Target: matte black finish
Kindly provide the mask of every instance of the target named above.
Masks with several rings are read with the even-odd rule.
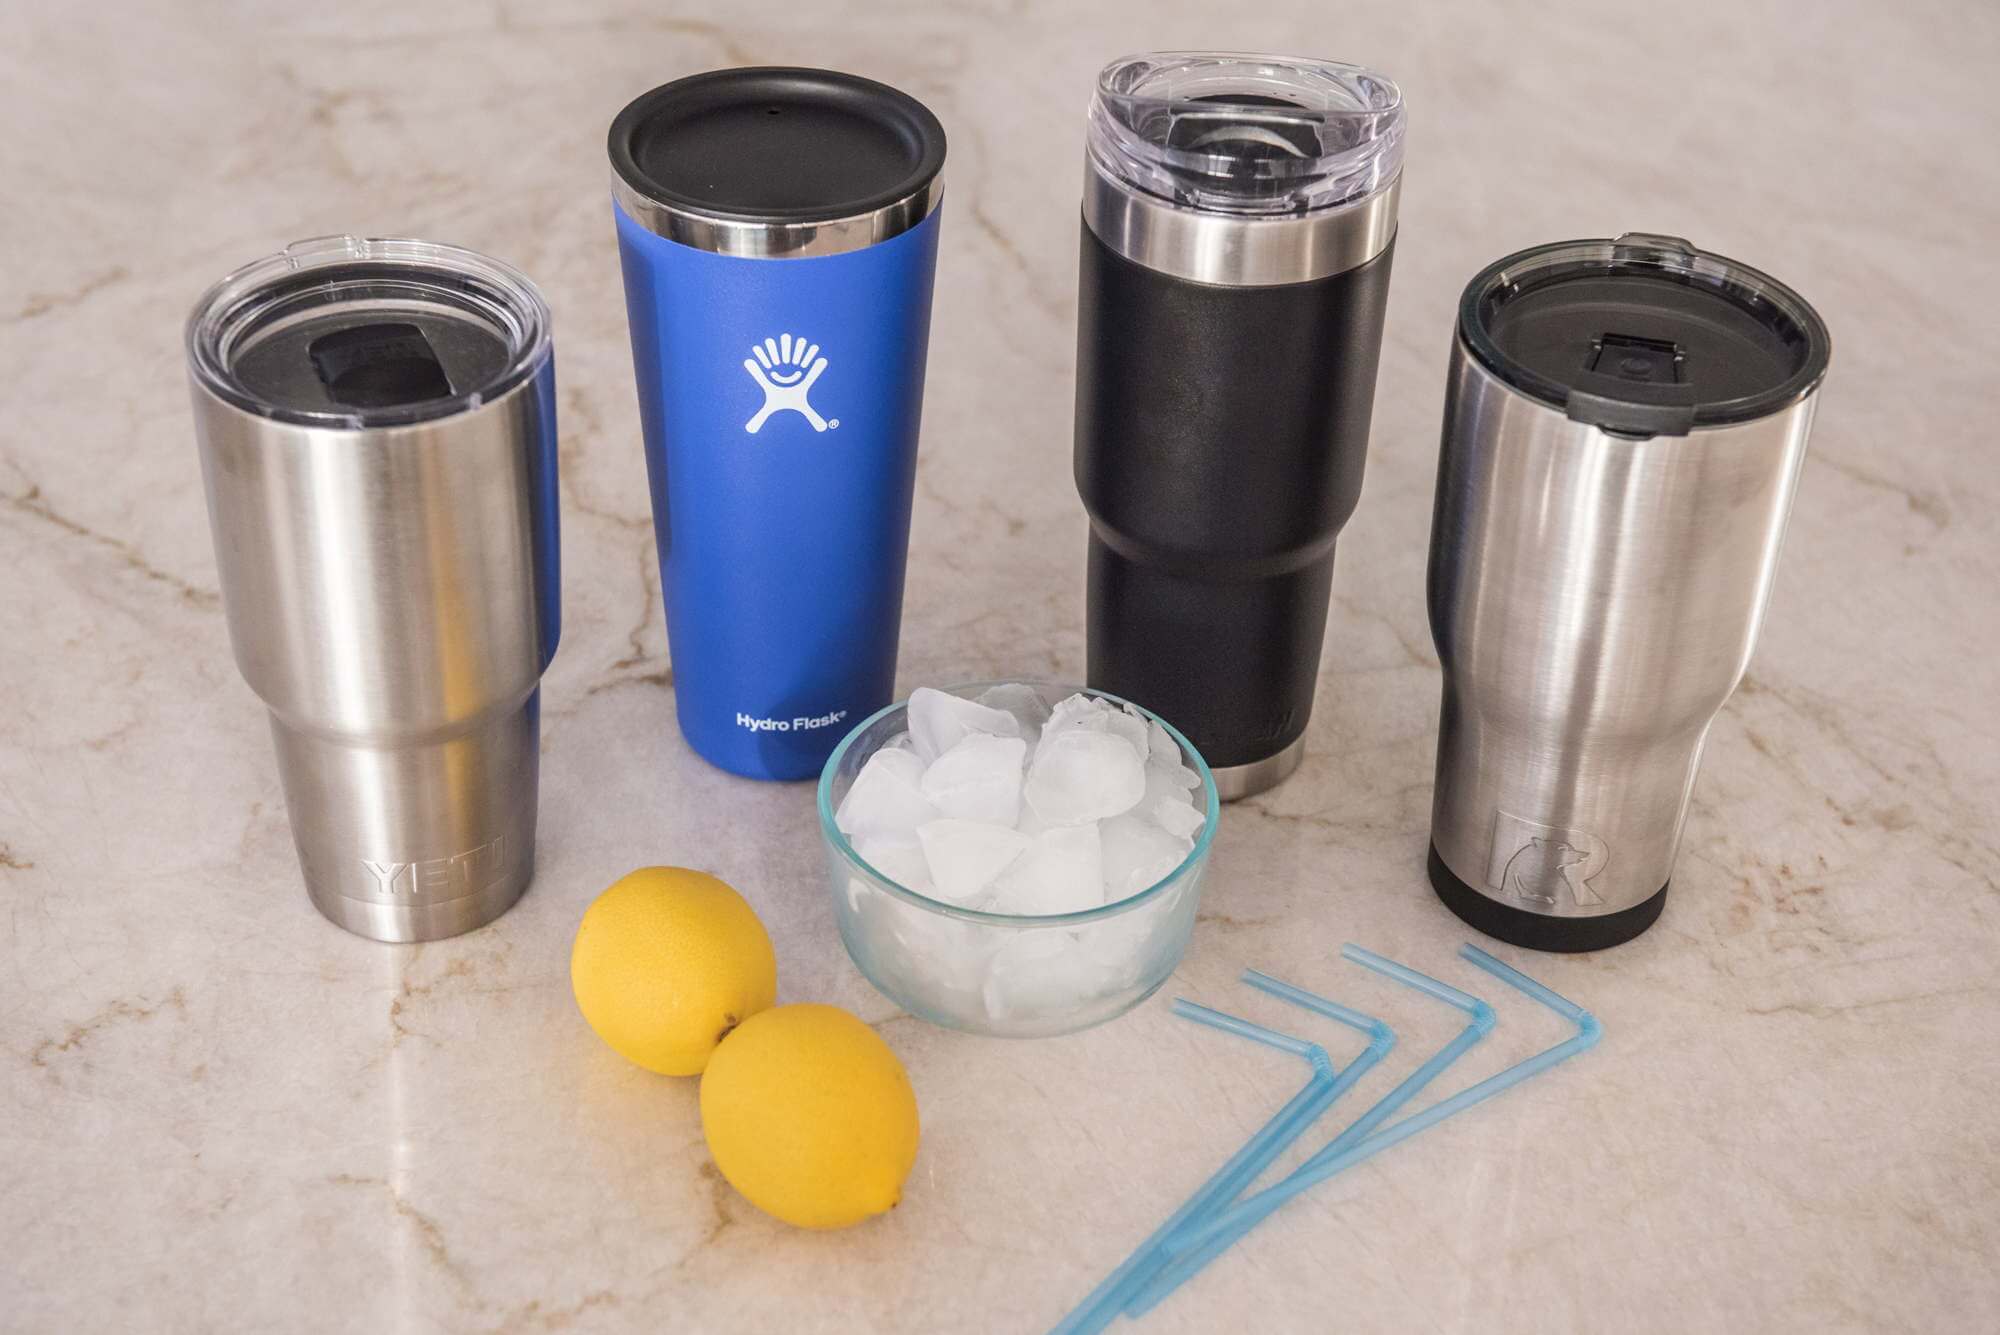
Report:
[[[1446,906],[1463,921],[1488,936],[1524,948],[1557,953],[1580,953],[1613,947],[1633,939],[1648,929],[1662,914],[1670,882],[1655,894],[1630,908],[1592,917],[1557,916],[1511,907],[1468,885],[1448,868],[1433,845],[1429,852],[1428,869],[1433,888]]]
[[[636,98],[612,122],[608,148],[613,167],[632,188],[659,202],[717,216],[771,222],[820,223],[872,212],[920,192],[943,169],[946,135],[933,114],[918,101],[894,88],[852,74],[801,68],[755,67],[712,71],[674,81]]]
[[[1331,583],[1335,538],[1358,503],[1394,243],[1362,266],[1310,282],[1273,286],[1213,286],[1165,275],[1117,256],[1085,225],[1082,236],[1075,453],[1076,483],[1090,518],[1087,682],[1156,711],[1184,731],[1212,766],[1236,766],[1271,757],[1303,733],[1310,717]]]

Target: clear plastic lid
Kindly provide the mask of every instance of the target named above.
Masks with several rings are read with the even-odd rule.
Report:
[[[226,401],[256,415],[310,426],[352,428],[395,426],[455,415],[496,399],[536,373],[551,353],[550,314],[534,285],[509,266],[468,250],[414,239],[338,237],[304,240],[228,274],[198,300],[185,331],[190,369],[199,384]]]
[[[1400,89],[1389,79],[1352,65],[1298,58],[1221,53],[1156,53],[1118,60],[1102,70],[1088,114],[1088,153],[1096,169],[1112,182],[1185,209],[1250,217],[1304,214],[1355,203],[1389,187],[1402,169],[1406,115]]]

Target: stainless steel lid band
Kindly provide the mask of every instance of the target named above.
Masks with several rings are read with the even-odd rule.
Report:
[[[804,258],[848,253],[892,238],[921,224],[940,204],[943,192],[943,175],[931,176],[913,193],[875,210],[827,221],[805,222],[747,220],[702,213],[664,203],[643,194],[614,169],[612,176],[613,197],[619,208],[642,227],[668,240],[720,254],[753,258]]]
[[[1094,234],[1116,253],[1147,268],[1188,280],[1219,285],[1266,286],[1311,281],[1358,267],[1380,255],[1393,240],[1397,226],[1400,174],[1381,190],[1342,207],[1286,216],[1250,216],[1191,211],[1134,192],[1109,180],[1094,163],[1087,165],[1083,202],[1084,219]]]

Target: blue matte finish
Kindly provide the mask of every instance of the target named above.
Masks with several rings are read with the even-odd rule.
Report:
[[[892,698],[939,222],[938,213],[890,240],[835,256],[771,259],[724,256],[666,240],[633,221],[615,204],[680,726],[691,747],[720,768],[757,779],[813,778],[848,730]],[[813,349],[784,356],[787,334]],[[809,413],[794,409],[802,380]]]

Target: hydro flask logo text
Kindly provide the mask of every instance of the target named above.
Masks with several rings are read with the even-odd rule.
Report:
[[[774,414],[788,410],[801,415],[817,434],[839,426],[839,421],[823,418],[808,401],[809,391],[829,365],[816,343],[809,343],[804,337],[787,333],[751,346],[753,357],[743,360],[744,369],[763,391],[765,401],[745,425],[745,433],[756,434]]]

